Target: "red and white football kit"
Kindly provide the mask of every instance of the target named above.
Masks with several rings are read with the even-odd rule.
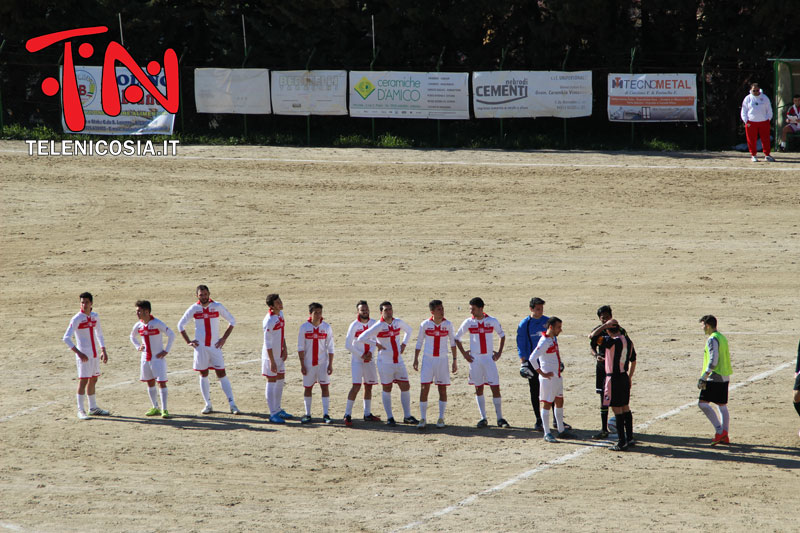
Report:
[[[269,377],[274,377],[285,372],[285,361],[281,358],[282,348],[285,341],[285,322],[283,312],[275,314],[270,310],[264,318],[262,324],[264,336],[262,351],[262,375]],[[271,349],[276,366],[276,371],[272,373],[268,350]]]
[[[169,352],[175,338],[175,333],[167,327],[163,321],[151,316],[150,321],[146,324],[140,320],[134,325],[130,335],[130,341],[138,352],[143,345],[145,349],[141,351],[141,360],[140,381],[149,381],[154,379],[158,382],[167,382],[167,370],[166,357],[161,358],[155,357],[163,351]],[[163,346],[163,335],[167,335],[167,346]],[[138,336],[142,341],[137,340]]]
[[[195,339],[200,344],[194,350],[194,356],[193,369],[197,371],[204,371],[210,369],[221,370],[225,368],[222,350],[214,346],[220,340],[219,331],[219,320],[222,316],[231,326],[235,326],[235,319],[222,304],[211,300],[206,308],[199,301],[189,307],[180,320],[177,326],[178,332],[183,332],[189,321],[194,318],[195,326]]]
[[[359,342],[366,342],[373,340],[382,345],[383,349],[378,350],[377,365],[382,385],[398,382],[408,382],[408,374],[400,351],[402,345],[407,345],[413,330],[409,325],[402,320],[395,317],[390,324],[382,318],[361,334]],[[404,335],[402,341],[397,340],[402,331]]]
[[[469,333],[470,341],[470,354],[474,361],[470,363],[469,380],[469,385],[481,386],[486,385],[499,386],[499,376],[496,364],[493,359],[494,349],[493,342],[494,332],[501,338],[506,337],[498,320],[486,314],[483,319],[478,320],[474,316],[466,319],[455,334],[455,339],[460,341],[465,333]]]
[[[563,380],[561,374],[561,361],[557,338],[548,336],[544,333],[542,334],[536,347],[530,355],[529,360],[534,369],[540,369],[546,373],[552,372],[554,374],[549,378],[539,375],[540,387],[540,400],[550,403],[553,403],[557,397],[563,398]]]
[[[435,323],[432,317],[420,323],[415,349],[423,352],[422,364],[420,372],[420,378],[421,384],[450,385],[450,376],[448,355],[452,353],[452,347],[455,347],[455,334],[453,324],[445,318],[439,325]]]
[[[786,113],[787,125],[789,125],[794,133],[800,131],[800,108],[794,105],[792,105]],[[790,122],[789,119],[798,120],[797,122]]]
[[[333,333],[329,324],[322,320],[319,325],[315,327],[309,319],[299,327],[297,348],[298,352],[304,352],[304,364],[307,372],[303,377],[303,387],[310,387],[317,383],[321,385],[326,385],[330,383],[330,376],[327,372],[329,359],[335,352]]]
[[[376,343],[374,339],[366,342],[360,339],[362,335],[367,329],[375,324],[376,320],[371,318],[365,323],[361,322],[358,317],[350,325],[346,336],[345,345],[346,349],[351,352],[351,369],[352,383],[357,384],[374,385],[378,383],[378,378],[376,360]],[[373,355],[369,362],[364,362],[363,357],[367,349]]]
[[[75,354],[77,369],[79,379],[88,379],[100,376],[100,359],[97,355],[101,353],[101,348],[105,347],[103,335],[98,315],[93,311],[88,315],[80,311],[71,318],[67,329],[63,337],[63,341],[71,349],[75,347],[88,357],[88,361],[84,362]],[[71,340],[74,335],[75,343]]]

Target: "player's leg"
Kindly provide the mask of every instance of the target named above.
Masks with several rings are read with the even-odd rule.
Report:
[[[504,418],[502,414],[502,399],[500,390],[499,375],[496,363],[490,356],[486,363],[486,382],[489,384],[492,395],[493,404],[495,409],[497,423],[499,427],[509,427],[508,423]]]
[[[618,442],[616,445],[611,447],[612,450],[617,451],[625,450],[627,447],[627,440],[625,430],[625,425],[623,417],[623,406],[615,406],[612,398],[612,403],[611,408],[617,420],[617,426]]]
[[[794,408],[800,416],[800,373],[798,373],[796,377],[793,392],[793,400]]]
[[[410,385],[407,374],[406,375],[404,366],[402,369],[402,378],[397,381],[401,394],[401,403],[404,413],[404,418],[403,422],[409,424],[417,424],[419,421],[411,414]]]
[[[542,420],[540,410],[540,403],[539,399],[540,391],[540,386],[538,376],[537,374],[533,378],[528,380],[531,403],[536,419],[534,430],[537,431],[542,431]]]
[[[392,381],[388,383],[382,383],[382,401],[387,418],[387,425],[395,425],[395,421],[393,416],[392,407],[392,399],[391,394],[393,385]],[[382,376],[382,381],[387,378]]]
[[[323,422],[331,425],[332,420],[329,414],[329,406],[330,402],[329,391],[329,382],[324,383],[320,382],[321,395],[321,399],[323,410]]]
[[[357,383],[354,381],[348,394],[345,411],[345,420],[352,416],[352,410],[354,403],[361,388],[361,382]],[[365,387],[365,397],[366,395],[366,385]],[[370,388],[371,391],[371,385]]]
[[[374,359],[363,365],[364,390],[363,411],[365,421],[380,422],[380,417],[373,414],[371,409],[372,397],[372,387],[380,383],[377,366]]]
[[[478,427],[485,427],[489,424],[486,419],[486,413],[484,391],[484,385],[475,385],[475,393],[476,401],[479,411],[480,418],[478,423]]]
[[[83,419],[88,418],[85,406],[85,400],[87,384],[91,375],[87,364],[83,362],[76,356],[76,361],[78,377],[78,384],[76,393],[77,407],[77,412],[78,418]]]
[[[224,361],[221,350],[215,349],[214,353],[212,353],[212,366],[214,369],[222,389],[229,403],[230,410],[232,414],[239,414],[239,410],[235,402],[231,384],[226,372],[224,365]]]
[[[141,372],[140,381],[142,381],[146,384],[149,398],[151,403],[151,408],[144,414],[147,416],[160,416],[161,412],[158,406],[158,394],[156,386],[156,380],[151,367],[150,362],[143,361],[141,365]]]
[[[209,355],[204,346],[199,346],[194,348],[194,354],[193,369],[199,373],[199,383],[202,397],[203,397],[205,404],[202,414],[207,414],[213,412],[210,396],[209,370],[210,364]]]
[[[698,406],[703,412],[706,416],[714,428],[715,432],[715,437],[722,434],[722,425],[716,412],[709,402],[701,399],[702,400],[698,400]]]
[[[745,125],[746,140],[749,151],[755,162],[757,155],[757,140],[758,134],[757,127],[754,122],[750,122]]]
[[[762,146],[762,150],[765,156],[770,157],[771,148],[770,133],[770,121],[764,121],[759,123],[759,137],[761,138]]]
[[[419,402],[420,408],[421,420],[426,420],[428,396],[431,385],[430,381],[427,383],[421,383],[420,388],[420,397]]]

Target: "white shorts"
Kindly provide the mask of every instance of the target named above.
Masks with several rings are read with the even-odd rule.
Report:
[[[168,381],[167,376],[167,368],[166,357],[162,358],[157,358],[153,355],[151,361],[147,361],[143,358],[141,361],[140,381],[146,382],[154,379],[160,383],[164,383]]]
[[[204,371],[209,369],[220,370],[224,370],[225,368],[224,359],[222,350],[213,346],[207,346],[201,345],[194,348],[194,356],[193,369],[196,371]]]
[[[491,386],[499,386],[499,376],[496,364],[491,355],[479,355],[474,358],[473,362],[469,364],[469,384],[476,386],[490,385]]]
[[[439,356],[435,357],[431,355],[423,355],[420,376],[420,380],[421,384],[428,384],[433,383],[436,385],[450,385],[449,361],[447,356]]]
[[[358,384],[373,385],[378,384],[378,377],[377,368],[374,356],[369,362],[365,363],[361,357],[353,355],[351,358],[351,366],[352,384]]]
[[[398,359],[399,363],[393,363],[390,357],[387,362],[379,361],[377,365],[379,374],[380,376],[381,384],[386,385],[399,382],[409,382],[408,375],[405,365],[401,357]]]
[[[309,364],[305,365],[307,372],[303,377],[303,386],[307,388],[312,387],[315,383],[319,383],[321,385],[328,385],[330,382],[330,376],[327,372],[327,360],[323,365],[321,361],[316,367]]]
[[[79,379],[88,379],[100,376],[100,357],[87,356],[89,357],[88,361],[84,362],[76,355],[76,360],[78,376]]]
[[[275,377],[279,374],[285,374],[285,361],[279,356],[274,356],[276,360],[276,364],[277,372],[273,373],[271,369],[270,361],[268,356],[262,356],[262,375],[269,377]]]
[[[788,126],[790,126],[793,132],[797,132],[800,131],[800,124],[793,123],[789,123]]]
[[[563,378],[558,376],[554,376],[549,379],[539,375],[540,386],[539,399],[546,402],[551,403],[555,402],[555,398],[563,398]]]

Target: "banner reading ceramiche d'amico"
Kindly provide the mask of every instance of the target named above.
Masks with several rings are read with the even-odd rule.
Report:
[[[75,66],[76,80],[86,122],[83,131],[74,132],[68,128],[62,111],[62,126],[65,133],[93,134],[98,135],[138,135],[143,134],[172,135],[175,115],[166,111],[151,94],[145,91],[143,98],[137,103],[128,102],[124,91],[133,84],[141,86],[126,67],[116,67],[115,72],[118,89],[120,93],[121,110],[118,116],[109,116],[102,110],[101,94],[102,66]],[[164,94],[166,93],[166,84],[164,72],[149,77],[155,86]]]
[[[347,73],[343,70],[316,70],[312,71],[271,71],[271,89],[273,113],[283,115],[347,115],[348,111],[346,102],[347,88]]]
[[[236,69],[202,68],[194,71],[196,109],[198,113],[262,114],[271,114],[269,78],[269,69]]]
[[[489,71],[491,72],[473,72],[473,106],[476,118],[547,117],[573,118],[592,115],[592,71],[569,72],[549,71],[540,72],[528,71]]]
[[[697,90],[695,74],[608,74],[608,116],[610,121],[625,122],[664,122],[697,121]]]
[[[428,119],[469,119],[468,73],[369,71],[350,71],[349,78],[350,116],[357,117],[419,118]]]

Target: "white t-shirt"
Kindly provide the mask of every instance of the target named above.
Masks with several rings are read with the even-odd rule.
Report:
[[[455,339],[460,341],[462,337],[465,333],[469,332],[470,336],[470,356],[485,355],[493,355],[493,333],[496,332],[499,338],[505,337],[502,327],[497,319],[488,315],[484,315],[484,318],[479,320],[474,317],[467,318],[461,325],[455,335]]]
[[[450,348],[455,346],[455,336],[453,324],[445,318],[438,326],[431,317],[420,324],[416,346],[416,350],[420,350],[424,346],[423,355],[447,356]]]
[[[63,337],[63,341],[71,349],[77,345],[78,350],[88,357],[93,358],[97,357],[100,348],[105,346],[102,330],[100,323],[98,314],[93,311],[89,315],[79,312],[71,318],[69,325]],[[72,338],[74,334],[76,344],[73,343]]]
[[[231,326],[235,326],[235,319],[222,304],[211,300],[205,309],[199,301],[188,308],[178,323],[177,328],[179,332],[184,331],[186,326],[190,319],[194,318],[195,322],[195,338],[200,344],[206,346],[213,346],[219,339],[219,317],[222,316]]]
[[[137,321],[132,330],[130,335],[130,339],[135,348],[139,350],[143,343],[146,349],[142,353],[142,358],[147,361],[152,360],[153,356],[157,355],[163,351],[169,352],[175,338],[175,334],[163,321],[151,316],[150,321],[146,324],[141,321]],[[168,337],[166,349],[163,344],[163,334]],[[141,338],[141,342],[137,341],[137,336]]]

